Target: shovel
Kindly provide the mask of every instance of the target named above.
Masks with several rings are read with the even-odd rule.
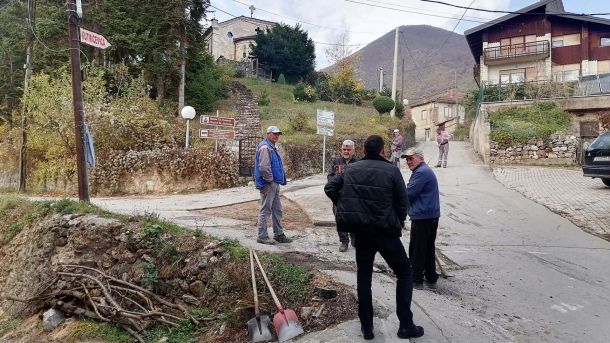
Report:
[[[247,322],[248,330],[251,341],[255,343],[258,342],[264,342],[273,339],[273,336],[269,329],[270,319],[267,315],[260,316],[259,311],[257,290],[256,283],[254,266],[253,255],[252,249],[250,249],[250,262],[252,281],[252,285],[254,300],[255,313],[255,317],[251,319]]]
[[[278,299],[271,285],[255,251],[253,251],[254,256],[265,281],[268,287],[274,301],[279,311],[274,316],[273,323],[280,343],[291,339],[303,333],[304,332],[298,320],[296,313],[291,309],[284,309]]]
[[[453,275],[451,275],[447,274],[442,265],[442,263],[435,250],[435,259],[440,270],[441,274],[442,277],[445,278],[453,277]]]

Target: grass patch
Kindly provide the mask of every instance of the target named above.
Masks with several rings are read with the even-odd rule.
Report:
[[[309,273],[307,269],[301,266],[296,265],[286,261],[281,256],[272,254],[265,254],[262,258],[268,266],[266,269],[271,282],[276,285],[281,285],[284,294],[290,303],[296,303],[305,298],[311,291],[309,284]]]
[[[249,255],[249,251],[246,247],[242,246],[238,240],[226,238],[222,240],[223,248],[231,254],[231,255],[241,259],[246,257]]]
[[[21,321],[17,319],[6,319],[8,320],[4,320],[0,321],[0,337],[15,330],[21,323]]]
[[[73,343],[84,340],[91,339],[97,339],[112,343],[126,343],[134,341],[133,337],[125,330],[117,326],[104,323],[97,323],[90,320],[80,320],[71,327],[67,336],[67,343]]]
[[[512,107],[494,112],[489,115],[491,130],[491,140],[496,142],[501,146],[510,146],[516,144],[523,144],[532,139],[540,139],[547,141],[552,133],[568,130],[569,122],[569,118],[568,114],[552,102],[543,102],[525,107]]]
[[[163,342],[170,343],[196,343],[198,340],[198,334],[197,330],[195,326],[191,321],[187,320],[182,320],[178,328],[170,328],[163,326],[157,326],[148,331],[145,336],[145,340],[148,342],[156,342],[163,338],[168,338]]]
[[[206,308],[191,308],[190,311],[191,315],[195,317],[196,318],[205,318],[209,317],[212,312],[212,311]]]

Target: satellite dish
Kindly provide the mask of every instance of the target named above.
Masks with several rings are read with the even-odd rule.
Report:
[[[233,38],[233,36],[232,32],[228,32],[227,35],[228,38],[231,39]]]

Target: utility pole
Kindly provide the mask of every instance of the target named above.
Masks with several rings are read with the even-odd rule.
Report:
[[[32,72],[31,67],[32,63],[33,43],[33,32],[32,32],[34,25],[36,1],[34,0],[28,0],[27,36],[28,46],[27,44],[26,56],[25,73],[23,93],[22,103],[21,124],[21,139],[19,157],[19,192],[25,192],[26,188],[27,170],[26,166],[27,162],[26,148],[27,142],[27,122],[26,118],[27,114],[26,102],[29,91],[29,80]]]
[[[383,68],[381,67],[378,68],[379,72],[379,92],[381,93],[383,89]]]
[[[397,72],[398,50],[399,28],[400,27],[397,27],[395,33],[394,55],[393,62],[393,70],[392,89],[392,93],[391,97],[395,102],[396,100],[396,94]],[[391,110],[390,114],[391,118],[395,116],[395,107]]]
[[[403,56],[402,61],[401,78],[401,89],[399,102],[400,101],[402,102],[404,98],[404,80],[405,76],[404,69],[404,63],[405,61]]]
[[[67,0],[68,14],[69,41],[71,68],[73,103],[75,139],[79,200],[89,202],[89,195],[87,169],[85,162],[84,139],[84,123],[83,96],[81,74],[80,51],[79,24],[79,18],[76,11],[76,5],[75,0]]]

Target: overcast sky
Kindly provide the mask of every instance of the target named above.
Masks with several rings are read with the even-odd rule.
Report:
[[[209,14],[209,19],[216,17],[221,22],[241,15],[250,16],[249,5],[255,6],[254,17],[271,21],[294,25],[299,23],[316,44],[316,70],[330,65],[324,51],[332,44],[336,44],[341,34],[348,32],[350,42],[355,50],[360,48],[401,25],[415,25],[426,24],[462,34],[466,30],[489,20],[504,15],[493,13],[462,9],[418,0],[211,0],[211,10],[216,12]],[[538,0],[473,0],[443,0],[456,5],[469,6],[488,9],[516,11],[537,1]],[[564,6],[567,11],[579,13],[610,13],[610,0],[563,0]]]

